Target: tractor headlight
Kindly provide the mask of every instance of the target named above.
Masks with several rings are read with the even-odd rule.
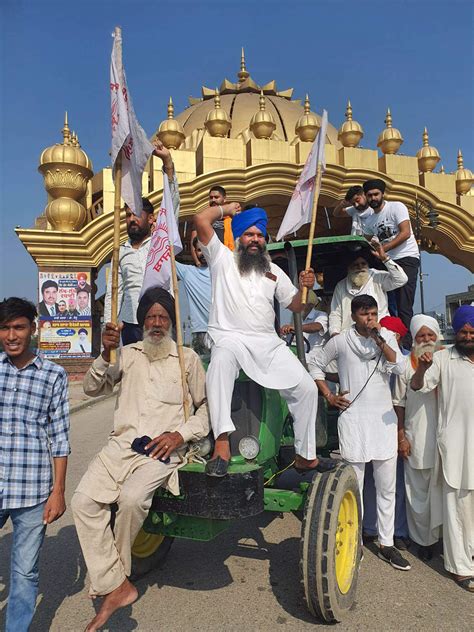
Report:
[[[259,441],[255,436],[250,435],[242,438],[239,442],[239,451],[242,456],[247,460],[252,460],[256,458],[259,453],[260,449]]]

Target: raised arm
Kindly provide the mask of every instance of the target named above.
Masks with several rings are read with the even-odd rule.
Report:
[[[96,358],[84,377],[83,384],[83,389],[86,395],[94,397],[112,392],[114,387],[121,379],[121,364],[119,354],[114,365],[110,365],[110,350],[119,348],[120,338],[120,332],[123,327],[122,322],[118,325],[111,323],[107,323],[104,331],[102,337],[103,350],[100,356]]]
[[[349,215],[346,211],[346,209],[350,207],[351,203],[344,199],[340,201],[339,201],[333,211],[333,216],[336,217],[349,217]]]
[[[209,206],[194,216],[194,225],[199,241],[206,247],[214,235],[214,229],[212,225],[215,221],[222,219],[225,217],[232,217],[237,213],[241,211],[241,207],[239,203],[232,202],[219,206]]]
[[[311,289],[314,287],[316,279],[315,278],[314,270],[311,267],[310,269],[301,271],[299,275],[299,291],[296,293],[291,302],[287,307],[290,311],[299,313],[303,310],[305,306],[302,302],[302,292],[304,287]]]

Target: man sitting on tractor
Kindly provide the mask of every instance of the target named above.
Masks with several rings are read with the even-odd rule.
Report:
[[[195,224],[199,241],[210,268],[212,283],[212,299],[208,333],[212,340],[211,360],[206,378],[211,423],[216,441],[213,456],[206,466],[206,473],[211,476],[226,476],[231,455],[228,434],[235,430],[231,415],[231,403],[235,380],[242,368],[250,379],[264,387],[278,390],[287,403],[294,420],[295,446],[295,468],[303,470],[315,469],[322,472],[336,466],[332,461],[322,462],[316,457],[315,425],[318,401],[318,392],[308,373],[274,330],[275,315],[273,302],[275,297],[282,306],[294,312],[302,312],[302,289],[314,287],[315,277],[312,269],[302,271],[299,276],[300,290],[296,289],[287,275],[270,260],[265,241],[268,218],[263,208],[253,208],[242,212],[239,203],[230,203],[222,206],[211,206],[195,216]],[[212,224],[226,216],[233,216],[232,226],[236,251],[232,252],[219,241]]]

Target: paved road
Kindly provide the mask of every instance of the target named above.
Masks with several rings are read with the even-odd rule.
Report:
[[[461,590],[444,574],[440,557],[428,566],[409,554],[414,569],[409,573],[396,572],[367,549],[361,570],[357,602],[345,622],[336,627],[317,624],[306,611],[298,575],[300,523],[292,514],[281,518],[265,514],[235,525],[213,542],[203,543],[176,540],[164,567],[138,582],[140,598],[134,605],[113,616],[107,629],[116,632],[165,630],[173,632],[191,628],[197,631],[229,631],[245,629],[250,631],[332,629],[351,631],[461,631],[474,630],[474,596]],[[73,632],[82,630],[95,611],[87,595],[87,577],[69,509],[60,521],[49,528],[42,554],[39,604],[31,632]],[[68,477],[68,500],[90,459],[104,442],[111,425],[114,401],[110,398],[72,415],[72,447]],[[0,539],[0,607],[4,608],[8,589],[8,559],[11,542],[11,530],[6,526]]]

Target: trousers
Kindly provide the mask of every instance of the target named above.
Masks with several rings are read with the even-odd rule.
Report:
[[[212,359],[206,375],[206,383],[211,424],[216,439],[221,433],[232,433],[235,429],[231,416],[231,404],[235,381],[241,368],[233,352],[222,347],[214,347],[212,351]],[[318,392],[314,382],[308,373],[304,372],[303,377],[297,385],[291,388],[279,390],[280,394],[286,401],[294,422],[295,446],[296,454],[310,460],[316,459],[316,422],[318,402]]]
[[[407,284],[395,290],[394,289],[397,307],[397,315],[409,330],[411,320],[413,316],[413,306],[415,297],[420,259],[415,257],[402,257],[395,262],[402,267],[408,278]],[[412,339],[409,332],[403,337],[403,346],[410,350],[412,343]]]
[[[444,566],[447,571],[462,576],[474,577],[474,490],[457,489],[450,487],[443,476],[443,534]]]
[[[377,530],[379,543],[383,546],[393,546],[395,511],[396,476],[397,464],[397,454],[393,457],[386,460],[376,460],[372,461],[376,493]],[[358,463],[350,462],[357,476],[361,498],[363,497],[364,482],[366,463]]]
[[[27,632],[34,614],[38,592],[39,576],[39,557],[44,538],[46,527],[43,523],[44,502],[31,507],[12,509],[0,509],[0,529],[10,516],[13,526],[13,540],[11,554],[10,586],[6,616],[6,623],[5,632]]]
[[[363,527],[365,534],[373,536],[377,535],[377,525],[376,494],[372,461],[366,464],[364,483],[363,499],[364,511]],[[397,461],[396,488],[395,514],[394,533],[395,537],[403,538],[407,538],[409,534],[405,494],[404,461],[399,457]]]
[[[434,469],[413,469],[407,460],[405,468],[406,510],[410,539],[422,546],[429,546],[437,542],[440,536],[440,526],[442,522],[442,510],[441,487],[434,479]]]
[[[113,532],[111,526],[111,505],[96,501],[85,493],[76,491],[73,496],[71,503],[76,528],[90,579],[90,595],[106,595],[122,584],[131,572],[131,550],[136,537],[141,528],[149,510],[155,490],[166,480],[170,473],[168,466],[159,461],[151,460],[133,471],[122,485],[117,503],[118,507]]]

